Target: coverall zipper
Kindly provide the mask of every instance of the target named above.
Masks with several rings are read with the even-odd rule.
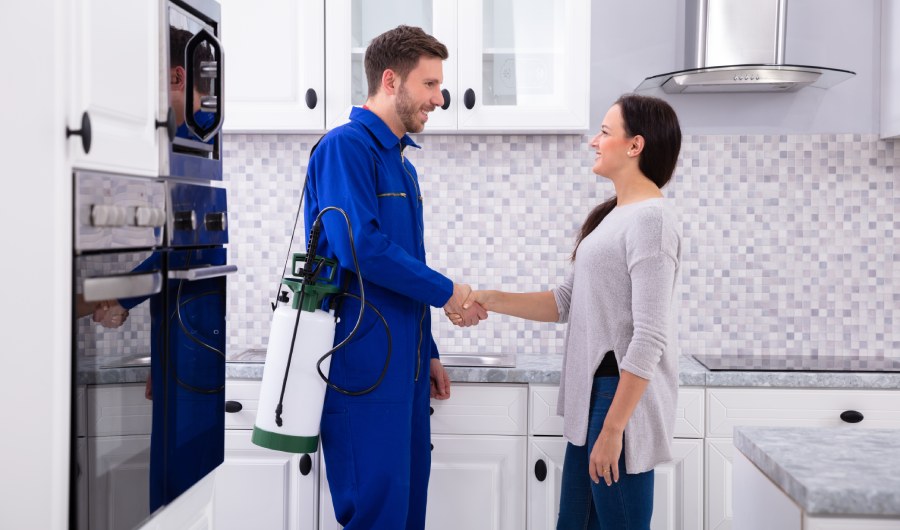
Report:
[[[421,364],[421,346],[423,339],[423,325],[425,316],[427,309],[427,305],[423,304],[422,316],[421,316],[419,324],[419,338],[417,350],[416,365],[416,372],[414,380],[417,382],[419,376]]]

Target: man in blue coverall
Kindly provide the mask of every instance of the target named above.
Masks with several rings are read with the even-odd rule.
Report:
[[[328,132],[320,142],[309,162],[304,214],[307,232],[321,210],[331,206],[345,210],[351,223],[366,300],[383,314],[391,331],[392,351],[386,375],[374,391],[356,397],[327,388],[321,425],[321,438],[328,480],[337,520],[348,530],[386,530],[423,529],[431,461],[429,398],[448,399],[450,384],[431,334],[430,306],[443,308],[460,326],[473,325],[488,315],[479,305],[463,311],[462,306],[471,288],[456,283],[425,264],[423,201],[415,169],[406,156],[409,147],[419,148],[407,134],[422,132],[429,113],[442,104],[442,61],[449,56],[445,46],[418,28],[400,26],[373,39],[364,56],[369,96],[363,108],[352,108],[349,122]],[[344,390],[356,391],[373,386],[381,373],[387,356],[387,335],[374,311],[368,309],[352,341],[332,356],[329,379]],[[316,254],[338,259],[349,293],[360,295],[346,224],[339,212],[326,212],[322,218],[322,232]],[[344,339],[356,323],[360,302],[345,296],[339,308],[335,344]]]

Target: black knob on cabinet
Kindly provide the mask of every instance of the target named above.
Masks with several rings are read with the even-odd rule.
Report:
[[[848,410],[841,413],[840,416],[841,420],[848,423],[857,423],[861,422],[864,418],[863,414],[857,411],[853,410]]]
[[[543,459],[539,459],[535,464],[535,469],[534,469],[536,480],[543,482],[546,478],[548,469],[546,464]]]
[[[232,401],[230,400],[225,402],[225,411],[228,413],[236,413],[242,410],[243,407],[241,403],[237,401]]]
[[[466,108],[471,110],[474,107],[476,98],[475,99],[475,94],[474,90],[470,88],[465,91],[464,96],[464,104]]]
[[[430,407],[430,415],[433,415],[434,413],[434,408],[432,407]]]
[[[450,92],[446,89],[442,89],[441,91],[444,101],[444,102],[441,106],[442,110],[446,110],[449,108],[451,100],[450,96]]]
[[[166,121],[156,121],[156,128],[162,127],[166,127],[167,136],[170,142],[174,139],[177,131],[176,119],[174,110],[171,106],[168,111]]]
[[[91,146],[92,136],[90,119],[88,113],[85,111],[82,115],[81,124],[81,128],[77,130],[73,130],[66,127],[66,137],[74,136],[81,136],[82,144],[85,154],[89,153]]]
[[[209,231],[225,231],[227,227],[227,217],[225,212],[210,212],[205,215],[204,220],[205,227]]]
[[[433,451],[434,447],[433,443],[429,445],[431,446],[430,447],[431,451]]]
[[[185,211],[178,211],[174,212],[174,230],[191,231],[196,229],[196,213],[192,210],[187,210]]]
[[[314,89],[311,88],[306,91],[305,97],[305,101],[309,109],[314,109],[317,104],[317,95]]]
[[[312,466],[312,460],[309,454],[303,454],[300,459],[299,464],[299,468],[301,475],[306,476],[311,472]]]

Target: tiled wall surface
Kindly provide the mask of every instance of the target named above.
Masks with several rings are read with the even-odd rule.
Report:
[[[900,192],[900,142],[881,141],[874,135],[686,136],[675,178],[663,192],[675,202],[682,216],[684,240],[678,309],[678,344],[684,353],[847,355],[900,358]],[[408,154],[418,170],[426,209],[426,242],[430,265],[456,281],[479,287],[519,291],[546,290],[560,282],[569,269],[575,234],[590,208],[614,192],[611,184],[589,171],[594,157],[585,135],[422,135],[415,139],[424,149]],[[317,135],[230,135],[225,137],[225,177],[230,199],[231,259],[241,270],[229,283],[229,356],[266,345],[273,300],[288,249],[309,150]],[[453,353],[562,352],[565,325],[526,322],[495,314],[475,328],[457,329],[444,321],[441,310],[433,308],[434,332],[440,350]],[[305,245],[301,227],[295,250]]]

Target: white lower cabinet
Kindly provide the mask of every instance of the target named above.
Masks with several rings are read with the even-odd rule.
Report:
[[[654,486],[654,506],[651,530],[694,530],[703,528],[703,474],[704,450],[702,437],[703,415],[703,388],[683,388],[679,390],[675,436],[672,448],[673,461],[655,467]],[[531,385],[529,400],[530,405],[528,475],[528,530],[556,529],[563,463],[567,443],[562,436],[562,418],[555,414],[558,389],[556,385]]]
[[[732,441],[734,426],[782,426],[868,428],[900,428],[900,390],[886,390],[747,388],[708,388],[706,392],[706,512],[706,530],[726,530],[732,528],[733,482],[734,471],[732,462],[735,452]],[[849,413],[858,413],[862,419],[856,423],[849,423],[841,417]]]
[[[295,530],[315,530],[318,526],[318,478],[319,454],[300,455],[263,448],[252,443],[251,439],[260,385],[259,381],[228,381],[226,385],[226,399],[230,405],[240,404],[240,410],[226,414],[225,453],[224,463],[216,470],[215,479],[214,519],[216,530],[241,530],[249,528]]]

